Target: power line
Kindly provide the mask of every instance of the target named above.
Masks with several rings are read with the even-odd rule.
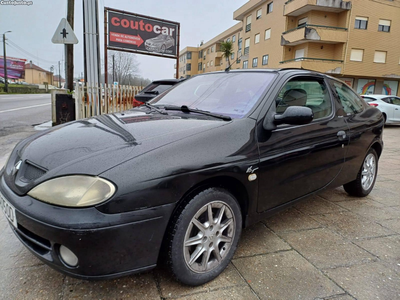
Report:
[[[13,49],[18,50],[28,56],[35,58],[35,59],[45,63],[56,64],[59,62],[55,61],[51,61],[40,58],[37,56],[32,54],[16,44],[16,43],[12,41],[8,38],[8,42],[7,44],[13,48]]]

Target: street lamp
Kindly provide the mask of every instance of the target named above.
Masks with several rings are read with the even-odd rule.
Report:
[[[7,31],[3,33],[3,49],[4,67],[5,85],[5,92],[8,93],[8,84],[7,71],[7,67],[6,50],[6,44],[5,39],[6,41],[5,35],[6,33],[10,33],[12,31]]]

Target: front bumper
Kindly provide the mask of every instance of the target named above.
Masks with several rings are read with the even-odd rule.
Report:
[[[0,183],[0,190],[4,197],[16,208],[17,227],[10,225],[16,235],[27,248],[40,259],[55,269],[71,276],[83,279],[100,279],[116,277],[144,271],[155,267],[163,238],[174,204],[165,205],[153,208],[117,214],[105,214],[98,211],[95,207],[74,209],[54,206],[34,199],[28,196],[18,196],[10,190],[1,176]],[[60,257],[59,248],[61,244],[67,247],[78,257],[79,262],[76,267],[67,266]]]
[[[148,51],[155,52],[153,51],[157,52],[161,50],[159,49],[162,48],[158,45],[155,45],[156,44],[152,45],[145,45],[146,50]]]

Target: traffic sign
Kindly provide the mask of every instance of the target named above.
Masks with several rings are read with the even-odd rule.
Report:
[[[57,29],[54,34],[52,40],[53,43],[58,44],[77,44],[78,40],[71,27],[67,20],[64,18],[62,18],[59,25],[58,25]]]

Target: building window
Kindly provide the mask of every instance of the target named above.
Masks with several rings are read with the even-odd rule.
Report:
[[[271,13],[273,10],[273,2],[272,2],[268,4],[267,7],[267,14]]]
[[[212,66],[214,65],[213,60],[210,62],[211,67]]]
[[[248,61],[246,60],[247,61],[243,61],[243,69],[247,69],[248,67]]]
[[[389,20],[384,20],[380,19],[379,22],[378,31],[385,32],[390,32],[391,21]]]
[[[234,53],[231,54],[231,58],[233,61],[234,57]]]
[[[271,35],[271,29],[267,29],[265,32],[265,40],[270,39]]]
[[[260,34],[259,33],[255,35],[255,44],[259,43],[260,39]]]
[[[187,59],[191,59],[192,57],[192,52],[187,52]]]
[[[256,17],[257,20],[261,18],[262,14],[262,9],[258,9],[260,10],[257,10]]]
[[[246,26],[245,31],[247,32],[251,30],[251,15],[247,17],[246,20]]]
[[[386,51],[375,51],[374,60],[375,63],[386,63],[386,59],[387,53]]]
[[[363,61],[363,56],[364,50],[362,49],[351,49],[350,61],[361,61],[359,62]]]
[[[268,63],[269,55],[264,55],[262,58],[262,65],[268,65]]]
[[[242,56],[240,49],[237,53],[237,59],[238,61],[241,57],[241,54]],[[399,63],[400,65],[400,61],[399,59]]]
[[[234,43],[236,40],[236,36],[234,34],[232,37],[232,42]]]
[[[187,63],[189,64],[186,64],[186,71],[191,71],[191,63]]]
[[[207,49],[207,54],[209,54],[210,49]]]
[[[207,67],[209,67],[209,62],[207,62]]]
[[[226,41],[226,42],[230,42],[230,38],[229,37]]]
[[[238,41],[238,50],[240,51],[242,48],[242,39],[241,37]]]
[[[202,69],[202,63],[198,63],[198,71],[201,71]]]
[[[361,29],[366,30],[367,28],[368,22],[368,18],[362,17],[356,17],[355,20],[355,27],[353,28],[357,29]]]
[[[249,53],[250,39],[251,38],[247,38],[245,41],[245,45],[244,52],[245,55]]]
[[[215,48],[213,45],[211,48],[211,53],[213,53]]]
[[[258,58],[253,58],[252,65],[253,68],[257,67],[258,63]]]

